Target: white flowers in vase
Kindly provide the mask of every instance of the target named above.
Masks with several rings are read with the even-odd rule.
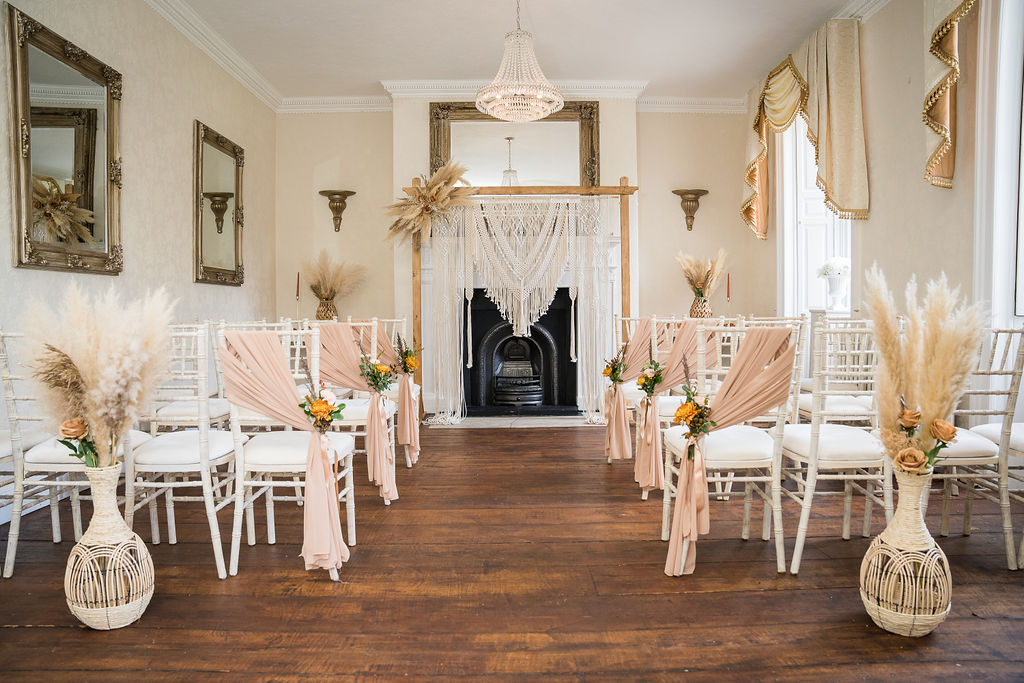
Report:
[[[825,261],[818,269],[817,274],[819,278],[826,278],[834,276],[844,277],[849,275],[851,268],[851,264],[849,259],[844,257],[832,257]]]

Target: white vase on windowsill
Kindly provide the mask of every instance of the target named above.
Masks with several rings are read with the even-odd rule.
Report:
[[[825,278],[827,282],[829,303],[828,308],[831,312],[840,308],[845,297],[846,290],[848,281],[848,277],[843,275],[827,275]]]

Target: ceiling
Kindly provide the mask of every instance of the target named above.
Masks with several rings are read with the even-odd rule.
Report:
[[[210,0],[146,0],[199,45],[266,100],[285,101],[296,98],[354,98],[386,95],[381,80],[490,80],[498,69],[504,33],[514,28],[514,0]],[[645,97],[740,98],[752,84],[828,18],[874,11],[884,0],[558,0],[522,0],[522,27],[534,34],[538,59],[547,77],[554,81],[646,81]]]

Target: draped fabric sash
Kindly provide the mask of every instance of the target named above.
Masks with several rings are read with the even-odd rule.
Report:
[[[299,430],[311,432],[306,460],[303,518],[303,544],[301,552],[306,569],[338,569],[350,556],[342,536],[336,480],[332,474],[328,451],[331,447],[327,437],[315,433],[312,425],[298,404],[295,392],[295,383],[277,333],[264,331],[239,332],[227,331],[220,351],[227,399],[232,403],[242,406]]]
[[[414,381],[412,374],[402,374],[399,386],[398,403],[398,414],[397,435],[398,443],[408,446],[408,450],[412,463],[417,463],[420,450],[418,403]]]
[[[715,421],[714,431],[752,419],[786,402],[791,386],[796,346],[790,343],[791,329],[787,327],[762,327],[748,330],[730,369],[711,404],[711,419]],[[665,574],[672,576],[693,573],[695,565],[696,542],[700,534],[709,533],[707,484],[702,451],[703,438],[688,441],[696,446],[693,462],[684,456],[673,512]]]
[[[414,380],[411,374],[401,373],[402,377],[399,386],[397,424],[397,440],[399,444],[407,446],[411,461],[417,463],[420,449],[418,396],[414,390]],[[392,366],[398,365],[401,361],[392,341],[382,326],[378,326],[376,349],[380,362]],[[359,341],[361,349],[368,351],[370,347],[368,340],[370,334],[366,326],[353,327],[353,333]],[[371,322],[370,319],[353,319],[353,322]]]
[[[659,417],[657,407],[657,395],[644,397],[641,401],[639,410],[640,420],[638,427],[640,434],[634,466],[634,479],[644,490],[659,489],[664,489],[664,475],[662,441]]]
[[[370,480],[379,487],[381,497],[386,501],[397,500],[398,496],[393,470],[394,452],[388,436],[386,399],[368,385],[360,373],[359,366],[361,355],[357,339],[348,323],[325,323],[320,326],[321,351],[320,364],[321,375],[329,382],[337,385],[370,392],[369,404],[366,425],[366,438],[367,467]]]
[[[605,393],[605,413],[606,425],[605,452],[608,460],[626,459],[630,458],[632,454],[628,421],[628,413],[624,394],[620,385],[613,382]]]

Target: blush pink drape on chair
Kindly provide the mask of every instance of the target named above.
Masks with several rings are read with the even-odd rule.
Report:
[[[790,393],[796,347],[791,342],[791,329],[787,327],[750,328],[722,384],[711,403],[710,419],[716,422],[712,432],[762,415],[785,402]],[[703,438],[690,439],[696,447],[693,461],[684,457],[681,465],[676,499],[674,505],[665,573],[671,577],[693,573],[695,566],[696,542],[701,534],[706,534],[710,531],[707,482],[702,453]]]
[[[226,392],[229,401],[281,422],[296,429],[311,432],[306,460],[305,487],[303,513],[303,544],[301,552],[306,569],[338,569],[351,556],[343,540],[336,485],[327,451],[331,448],[329,440],[316,432],[297,402],[294,380],[278,335],[268,331],[227,331],[220,351]]]
[[[654,396],[642,399],[640,410],[641,437],[638,441],[635,469],[635,480],[644,490],[664,489],[664,470],[660,418],[657,406],[657,397],[664,391],[657,391]],[[685,382],[688,372],[693,372],[698,348],[698,323],[695,319],[681,322],[666,323],[658,329],[658,345],[660,350],[668,346],[668,356],[662,364],[662,381],[657,387],[667,389]],[[706,354],[707,368],[718,364],[717,345],[708,342]],[[675,337],[670,339],[670,327],[675,327]],[[709,342],[713,333],[708,332]]]
[[[393,471],[394,453],[388,436],[386,399],[370,387],[360,373],[359,367],[361,356],[359,345],[350,323],[326,323],[319,326],[321,343],[320,368],[321,374],[327,381],[337,385],[370,392],[365,439],[369,480],[379,487],[381,497],[386,501],[399,499]]]
[[[398,443],[408,447],[408,453],[413,464],[417,463],[420,450],[419,417],[419,408],[414,389],[414,380],[412,375],[400,372],[396,435]],[[380,362],[392,366],[399,365],[400,359],[392,341],[383,327],[377,326],[377,352]],[[365,326],[353,327],[353,332],[363,350],[368,354],[370,349],[369,337],[371,332]],[[371,322],[371,319],[353,319],[353,322]]]
[[[620,383],[612,383],[605,393],[605,410],[606,428],[605,451],[609,460],[627,459],[633,457],[628,422],[628,415],[625,398]],[[623,360],[625,367],[621,375],[623,383],[636,380],[642,372],[642,367],[650,359],[650,320],[642,319],[637,321],[632,337],[627,342],[625,356]]]

